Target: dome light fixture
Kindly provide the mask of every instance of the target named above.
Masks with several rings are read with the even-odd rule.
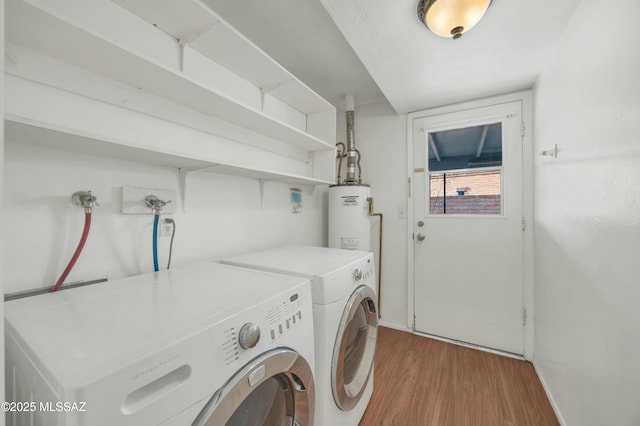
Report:
[[[417,11],[419,19],[435,34],[442,37],[457,39],[476,25],[484,15],[492,0],[420,0]]]

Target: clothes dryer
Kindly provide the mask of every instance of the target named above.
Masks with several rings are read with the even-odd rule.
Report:
[[[328,248],[291,246],[223,259],[222,263],[309,278],[311,281],[315,329],[316,359],[316,424],[320,426],[357,426],[373,393],[373,366],[378,322],[375,289],[375,267],[372,253]]]
[[[22,409],[7,412],[7,423],[13,425],[88,426],[105,425],[138,426],[237,425],[313,425],[315,405],[313,323],[310,286],[308,279],[248,270],[214,263],[208,263],[126,278],[106,283],[46,294],[5,303],[6,371],[6,394],[9,401]]]

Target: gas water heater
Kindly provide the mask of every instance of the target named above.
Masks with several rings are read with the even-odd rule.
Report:
[[[371,251],[371,216],[373,211],[371,193],[369,185],[362,183],[360,165],[360,153],[355,147],[354,114],[354,95],[347,95],[345,99],[347,138],[347,144],[340,142],[336,145],[342,149],[337,152],[338,161],[337,178],[337,184],[329,186],[328,215],[328,225],[329,231],[328,242],[329,248],[336,248],[354,250]],[[341,182],[341,172],[342,160],[347,157],[347,177]],[[356,166],[359,170],[356,178]]]

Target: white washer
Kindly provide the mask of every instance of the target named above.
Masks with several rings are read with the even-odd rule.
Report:
[[[7,423],[14,425],[123,425],[217,425],[226,424],[313,425],[315,392],[314,378],[313,311],[308,279],[248,270],[214,263],[208,263],[137,276],[101,284],[46,294],[5,303],[6,357],[6,396],[20,412],[8,412]]]
[[[316,247],[294,247],[281,248],[224,259],[223,263],[310,278],[312,291],[315,331],[316,357],[316,425],[321,426],[357,426],[369,402],[373,389],[373,365],[377,331],[377,310],[375,292],[375,271],[373,254],[368,252]]]

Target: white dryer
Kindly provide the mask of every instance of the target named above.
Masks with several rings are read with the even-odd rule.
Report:
[[[208,263],[137,276],[101,284],[46,294],[5,303],[6,370],[6,395],[17,410],[7,413],[7,422],[12,425],[137,426],[166,425],[313,425],[315,392],[314,377],[313,312],[310,287],[307,279],[248,270],[214,263]]]
[[[373,391],[373,365],[378,323],[375,289],[375,270],[373,254],[368,252],[317,247],[304,247],[295,246],[280,248],[224,259],[224,263],[267,271],[290,274],[311,279],[315,330],[316,358],[316,425],[321,426],[357,426],[367,406]]]

